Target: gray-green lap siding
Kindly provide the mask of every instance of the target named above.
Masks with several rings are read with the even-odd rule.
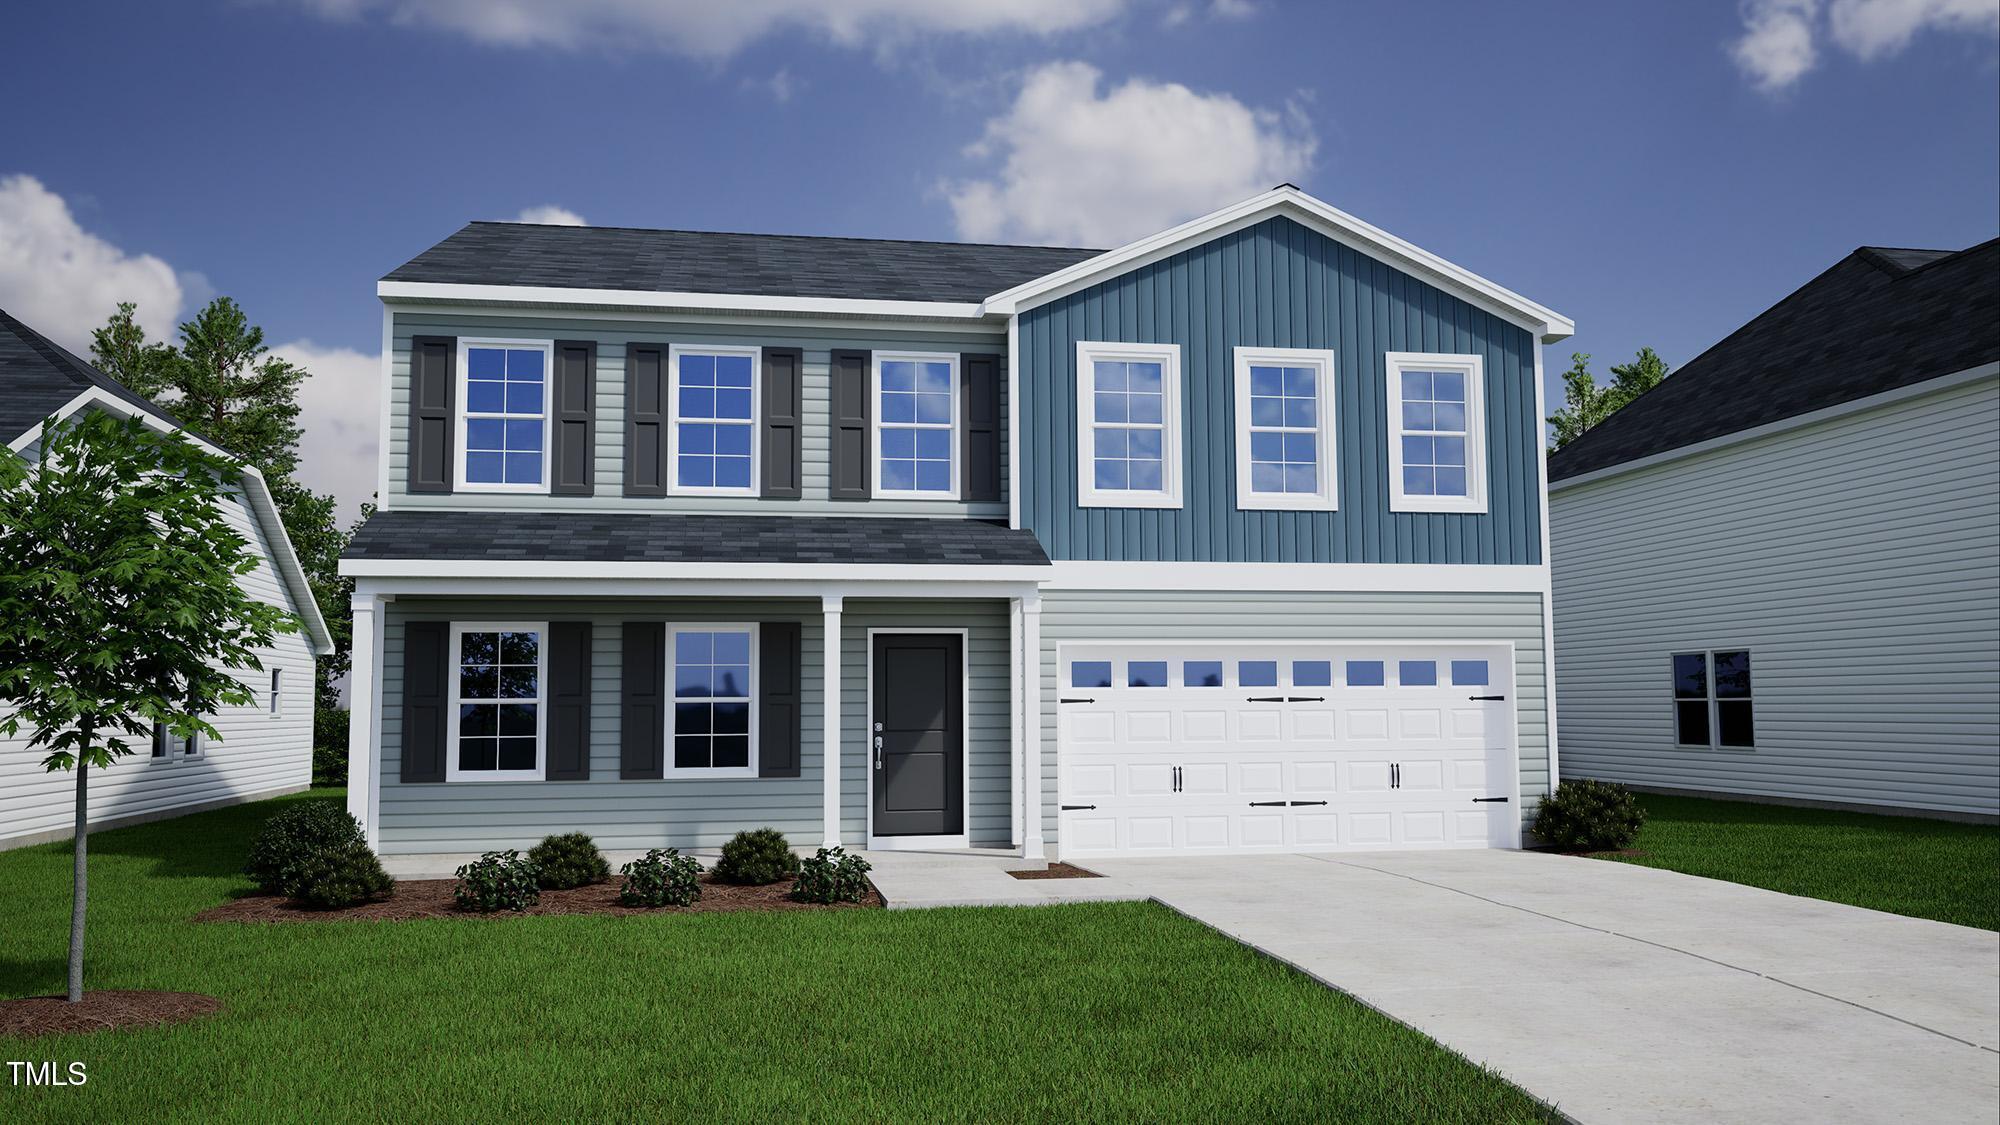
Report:
[[[1056,840],[1059,768],[1056,698],[1060,696],[1059,646],[1068,643],[1139,641],[1293,642],[1298,641],[1481,641],[1513,644],[1521,806],[1525,817],[1548,790],[1548,730],[1542,595],[1535,593],[1339,593],[1091,590],[1047,592],[1043,597],[1041,678],[1043,767],[1043,816],[1048,840]]]
[[[1006,519],[1006,443],[1002,445],[1001,500],[986,502],[881,499],[838,501],[830,500],[830,352],[834,349],[891,350],[1006,355],[1005,332],[969,331],[948,326],[883,323],[881,328],[764,326],[749,322],[682,323],[604,315],[601,319],[476,312],[441,308],[394,310],[391,323],[390,404],[387,444],[389,502],[395,507],[488,508],[704,513],[963,516]],[[594,494],[588,497],[509,493],[409,494],[408,474],[410,343],[413,335],[596,341]],[[802,348],[801,498],[794,500],[715,496],[624,497],[626,358],[631,343]],[[1004,421],[1006,388],[1002,382],[1001,416]]]
[[[1018,329],[1021,460],[1021,519],[1055,559],[1537,564],[1542,562],[1539,460],[1543,430],[1535,387],[1535,341],[1531,333],[1288,219],[1272,218],[1025,312]],[[1174,509],[1081,508],[1077,503],[1077,341],[1172,343],[1181,347],[1184,506]],[[1326,349],[1335,353],[1338,512],[1248,511],[1236,507],[1234,356],[1237,345]],[[1484,514],[1405,513],[1389,511],[1385,352],[1476,353],[1484,358],[1489,512]]]
[[[1551,498],[1562,774],[1646,786],[1993,816],[2000,813],[2000,382],[1991,378],[1557,491]],[[1756,746],[1752,751],[1685,748],[1675,745],[1669,660],[1673,652],[1749,648]]]
[[[587,831],[603,848],[714,848],[739,830],[769,825],[780,829],[797,845],[815,845],[823,839],[822,622],[818,600],[751,600],[549,601],[398,598],[387,606],[382,677],[380,843],[383,854],[462,852],[528,847],[550,832]],[[591,620],[592,626],[591,780],[404,784],[399,780],[403,625],[411,619],[474,621]],[[801,772],[798,778],[621,780],[620,776],[620,654],[624,620],[709,621],[797,620],[803,623]],[[998,601],[900,601],[855,599],[846,603],[842,632],[842,840],[853,848],[865,842],[867,803],[867,635],[870,628],[967,628],[967,828],[972,844],[1006,844],[1011,840],[1009,623],[1006,603]]]

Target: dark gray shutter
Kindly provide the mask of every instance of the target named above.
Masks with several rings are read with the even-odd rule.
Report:
[[[802,496],[801,465],[802,429],[802,349],[766,346],[763,350],[761,496],[768,498],[798,499]]]
[[[765,622],[760,626],[758,739],[759,777],[800,777],[802,630],[799,622]]]
[[[401,779],[404,783],[443,782],[446,776],[446,709],[450,677],[448,645],[449,625],[445,622],[426,621],[405,623],[402,686]]]
[[[596,349],[595,342],[557,341],[554,345],[554,371],[551,412],[551,495],[592,495],[594,482],[594,424]]]
[[[665,628],[662,622],[628,621],[623,624],[621,691],[621,779],[657,779],[663,777],[665,721]]]
[[[627,358],[624,494],[628,496],[658,497],[667,495],[668,472],[668,350],[665,345],[628,345]]]
[[[592,625],[588,622],[552,622],[549,627],[548,664],[549,712],[547,719],[547,780],[585,780],[589,779],[591,658]]]
[[[407,459],[407,488],[410,493],[451,493],[454,474],[453,430],[454,424],[456,340],[452,337],[414,336],[411,341],[409,403],[410,414]]]
[[[962,469],[962,498],[969,501],[996,501],[1001,499],[1001,405],[1000,386],[1003,375],[1000,357],[990,354],[963,354],[961,358],[961,392],[964,462]]]
[[[867,500],[870,494],[869,444],[870,394],[870,353],[866,351],[836,350],[831,353],[831,471],[830,498],[837,500]]]

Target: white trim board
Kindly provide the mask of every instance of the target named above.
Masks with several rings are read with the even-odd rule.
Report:
[[[549,581],[580,579],[672,580],[677,581],[719,580],[750,584],[758,582],[789,583],[818,596],[823,587],[844,582],[1031,584],[1049,576],[1050,566],[1042,565],[743,563],[688,563],[629,561],[364,559],[344,559],[339,573],[355,578],[538,579]]]
[[[241,477],[248,508],[254,514],[272,547],[275,567],[297,607],[308,640],[316,657],[332,653],[333,641],[262,473],[256,466],[243,463]],[[163,415],[130,402],[100,387],[88,387],[49,416],[58,422],[89,405],[121,418],[137,417],[160,433],[180,432],[200,449],[215,455],[237,460],[197,435],[182,428]],[[42,438],[43,424],[39,421],[9,442],[9,450],[17,455]]]
[[[865,846],[870,850],[923,850],[969,847],[971,740],[969,725],[969,701],[970,631],[967,627],[923,627],[883,626],[866,628],[865,633],[863,742],[865,778],[864,833]],[[875,697],[875,637],[879,635],[955,635],[960,638],[961,690],[959,709],[961,748],[961,832],[957,834],[876,836],[873,827],[874,768],[872,747]],[[822,766],[838,769],[838,762]]]
[[[1551,581],[1547,565],[1306,563],[1264,562],[1061,561],[1051,564],[1040,588],[1045,591],[1086,590],[1238,591],[1484,593],[1547,593]]]
[[[1624,474],[1806,427],[1847,416],[1950,390],[1986,379],[2000,377],[2000,361],[1892,389],[1872,395],[1697,442],[1548,483],[1547,492],[1552,494]]]
[[[1106,279],[1158,261],[1193,246],[1282,215],[1358,251],[1386,261],[1516,325],[1535,332],[1543,343],[1554,343],[1575,333],[1573,322],[1543,306],[1335,208],[1289,183],[1170,229],[1139,240],[987,298],[982,307],[989,313],[1018,314]]]
[[[378,281],[377,296],[384,301],[407,300],[480,304],[593,304],[616,308],[737,311],[904,317],[949,320],[978,320],[988,314],[979,303],[780,296],[699,292],[394,281]]]

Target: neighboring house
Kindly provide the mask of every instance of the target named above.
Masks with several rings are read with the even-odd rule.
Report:
[[[1539,346],[1573,331],[1565,318],[1286,186],[1114,251],[489,223],[472,223],[381,280],[385,377],[380,507],[347,549],[342,571],[356,578],[351,808],[384,853],[474,852],[581,829],[609,848],[714,847],[742,828],[773,824],[798,844],[885,848],[1017,847],[1023,855],[1518,845],[1522,813],[1550,787],[1548,597]]]
[[[226,516],[261,556],[257,568],[240,579],[248,592],[301,618],[303,631],[281,636],[259,656],[265,668],[244,673],[255,702],[208,717],[222,738],[172,738],[162,731],[107,769],[92,772],[89,795],[91,828],[102,829],[301,790],[310,784],[314,696],[314,657],[331,652],[332,644],[260,472],[249,467],[233,493]],[[162,432],[181,428],[166,412],[0,310],[0,428],[13,455],[35,459],[44,421],[89,409],[126,417],[137,415]],[[25,735],[0,739],[0,849],[71,837],[74,829],[74,774],[43,769],[46,748],[31,748]]]
[[[1550,458],[1563,775],[1603,778],[1647,788],[1993,818],[2000,810],[2000,365],[2000,239],[1957,252],[1862,247]]]

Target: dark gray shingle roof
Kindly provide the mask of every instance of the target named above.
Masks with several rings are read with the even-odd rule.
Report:
[[[97,386],[130,403],[167,418],[167,412],[122,385],[9,314],[0,309],[0,430],[9,441],[37,425],[88,387]]]
[[[385,276],[387,281],[721,293],[725,294],[919,301],[974,302],[1101,253],[1090,249],[508,223],[473,222]]]
[[[354,536],[341,557],[358,560],[420,560],[743,563],[860,563],[994,565],[1046,565],[1049,560],[1032,533],[985,521],[929,518],[785,516],[401,510],[374,513]]]
[[[1958,252],[1862,247],[1673,373],[1669,378],[1548,458],[1549,480],[1556,481],[2000,360],[2000,238]]]

